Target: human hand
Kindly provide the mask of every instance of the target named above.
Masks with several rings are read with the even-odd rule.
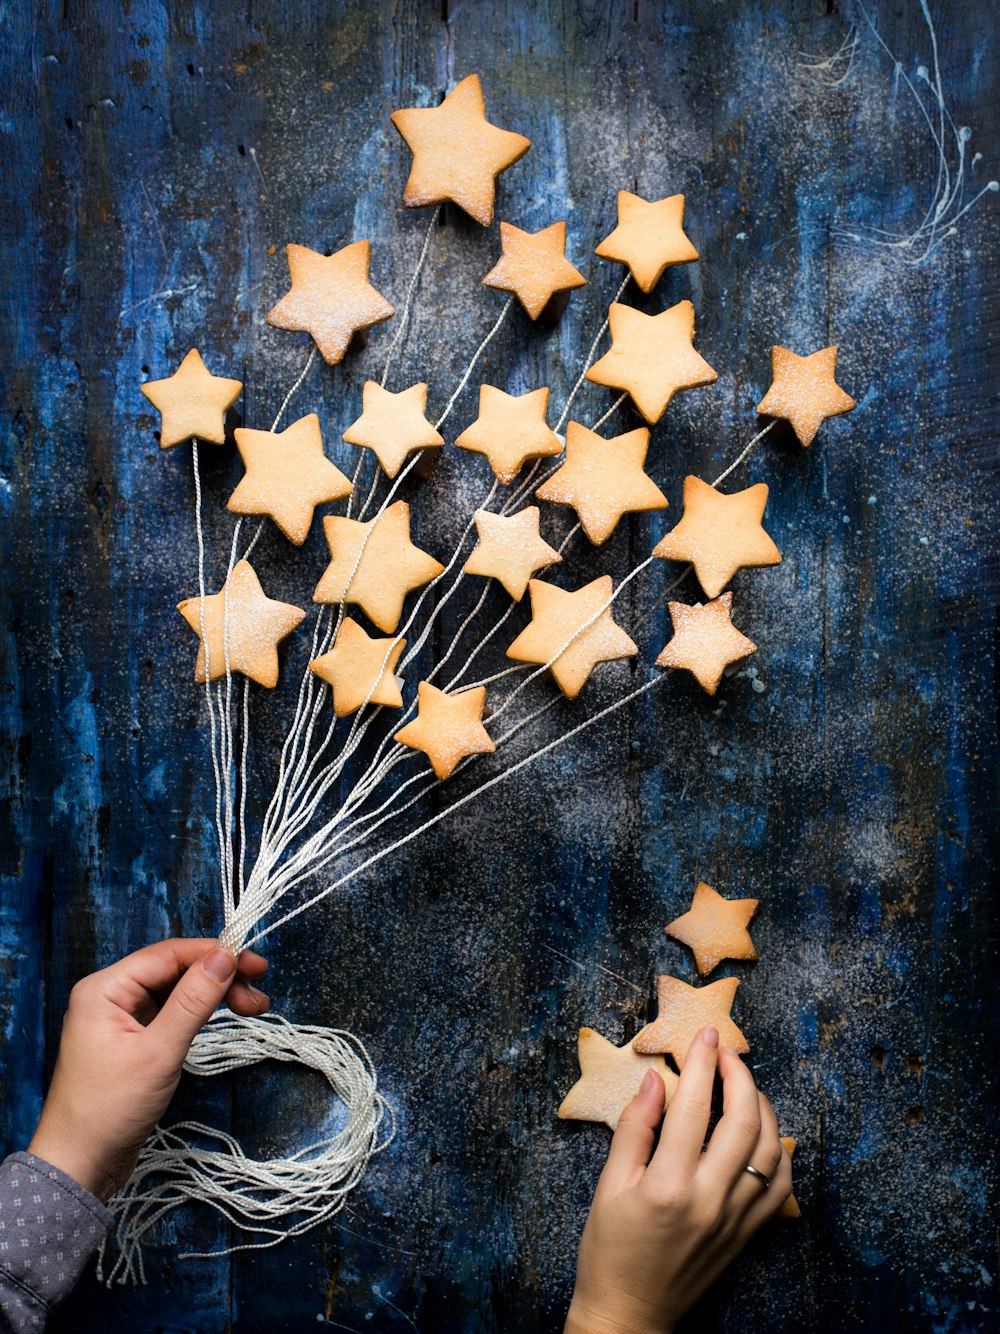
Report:
[[[211,939],[171,939],[146,947],[77,982],[70,995],[54,1074],[29,1151],[62,1170],[104,1201],[128,1180],[141,1148],[173,1096],[189,1046],[216,1008],[225,1002],[234,1013],[248,1017],[267,1011],[269,999],[250,984],[266,972],[268,962],[255,953],[243,950],[238,959]]]
[[[764,1223],[774,1216],[791,1191],[791,1158],[780,1142],[776,1117],[768,1099],[758,1092],[751,1073],[731,1048],[718,1048],[718,1031],[707,1027],[694,1038],[654,1151],[655,1134],[663,1113],[664,1081],[652,1070],[620,1118],[580,1244],[575,1290],[565,1327],[566,1334],[667,1334]],[[703,1153],[716,1069],[723,1083],[723,1113]],[[745,1170],[748,1163],[772,1180],[769,1188]]]

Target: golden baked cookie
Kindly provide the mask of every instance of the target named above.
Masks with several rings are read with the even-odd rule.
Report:
[[[747,961],[756,960],[758,956],[747,928],[759,905],[758,899],[727,900],[704,882],[699,882],[695,890],[691,908],[666,926],[665,933],[691,948],[699,974],[706,977],[725,959]]]
[[[230,671],[243,675],[270,689],[277,684],[279,670],[277,646],[303,621],[305,613],[301,608],[266,597],[253,567],[244,558],[235,565],[223,589],[202,599],[198,596],[182,600],[176,608],[200,640],[193,679],[199,684],[205,684],[207,661],[209,679],[214,680],[226,677],[227,646]]]
[[[394,740],[401,744],[425,752],[438,779],[447,779],[462,759],[469,755],[495,752],[495,745],[482,724],[482,718],[486,695],[486,687],[475,687],[450,695],[423,680],[418,685],[418,716],[394,735]]]
[[[521,395],[512,395],[485,383],[480,389],[478,418],[454,441],[457,447],[485,455],[496,477],[504,484],[512,483],[525,462],[543,457],[555,456],[562,452],[562,441],[545,423],[550,390],[544,387]]]
[[[801,1217],[801,1209],[794,1194],[790,1194],[782,1204],[775,1217],[783,1219],[795,1219]],[[781,1137],[781,1144],[788,1152],[790,1157],[794,1157],[797,1144],[796,1139],[789,1137]]]
[[[225,444],[225,414],[242,392],[242,381],[213,375],[208,371],[198,350],[191,349],[173,375],[164,379],[146,382],[140,386],[141,392],[161,414],[160,448],[169,449],[191,438],[215,444]]]
[[[245,468],[245,475],[228,501],[228,510],[243,515],[268,515],[292,543],[300,546],[308,535],[316,506],[347,497],[352,489],[350,481],[324,454],[318,415],[310,414],[293,423],[280,433],[237,427],[234,437]]]
[[[658,1017],[643,1028],[633,1041],[636,1052],[670,1054],[681,1071],[692,1041],[701,1029],[711,1026],[718,1030],[720,1047],[727,1046],[739,1053],[748,1053],[749,1046],[743,1034],[731,1017],[730,1013],[739,983],[737,978],[727,978],[699,987],[693,987],[669,975],[661,975],[658,979]]]
[[[630,1042],[619,1048],[592,1029],[584,1027],[578,1031],[578,1054],[581,1076],[564,1098],[557,1111],[558,1118],[602,1122],[614,1131],[625,1108],[636,1095],[648,1071],[653,1069],[663,1080],[665,1092],[664,1106],[668,1105],[678,1084],[678,1075],[670,1070],[662,1056],[638,1054]]]
[[[531,600],[532,620],[507,650],[507,657],[515,661],[543,665],[552,661],[549,670],[564,695],[575,699],[598,663],[631,657],[637,654],[637,646],[613,619],[611,606],[606,606],[614,591],[611,576],[604,575],[573,592],[532,578],[528,584]],[[572,636],[597,613],[594,623],[577,636]]]
[[[349,244],[329,257],[299,245],[289,244],[286,249],[292,287],[267,314],[267,322],[276,328],[310,333],[328,365],[340,362],[355,336],[393,316],[395,309],[368,281],[370,264],[370,241],[360,240]]]
[[[606,541],[626,513],[660,510],[667,507],[668,500],[644,470],[650,432],[644,427],[607,439],[576,422],[570,422],[567,427],[566,456],[562,465],[535,493],[538,499],[569,506],[576,511],[584,531],[591,542],[599,545]]]
[[[396,110],[390,118],[410,149],[414,157],[402,199],[406,206],[415,207],[452,201],[485,227],[492,222],[497,175],[523,157],[532,144],[526,137],[500,128],[486,120],[484,95],[478,74],[470,74],[457,85],[438,107]]]
[[[527,232],[501,220],[500,231],[502,255],[499,261],[483,280],[485,286],[515,294],[531,320],[536,320],[548,309],[551,314],[556,313],[552,300],[586,284],[586,279],[565,257],[566,222],[557,222],[535,233]]]
[[[837,346],[831,346],[803,357],[775,344],[772,348],[773,383],[756,409],[757,413],[787,420],[803,447],[811,444],[823,419],[852,411],[857,404],[835,381]]]
[[[614,231],[598,245],[595,252],[599,257],[626,264],[640,288],[646,293],[650,293],[667,267],[699,260],[699,254],[683,231],[684,195],[680,194],[655,201],[647,201],[625,190],[620,190],[617,197],[618,224]]]
[[[443,446],[443,438],[426,418],[427,383],[419,383],[399,392],[388,391],[373,381],[367,381],[363,388],[363,413],[342,435],[346,443],[372,450],[389,478],[395,478],[409,455],[415,451]]]
[[[691,474],[683,483],[683,514],[679,523],[653,548],[653,555],[665,559],[690,562],[702,587],[709,598],[717,597],[739,569],[780,565],[781,553],[761,525],[769,491],[767,485],[760,483],[727,496]]]
[[[656,660],[656,666],[689,670],[708,694],[715,695],[726,667],[741,662],[756,651],[756,645],[733,626],[731,619],[732,593],[727,593],[703,606],[672,602],[668,604],[674,632],[673,636]]]
[[[445,567],[411,542],[409,504],[398,500],[381,514],[366,522],[335,516],[324,516],[324,529],[332,558],[314,591],[313,600],[320,603],[349,603],[358,605],[378,628],[387,633],[395,632],[400,619],[406,595],[442,574]]]
[[[690,301],[684,300],[653,317],[616,301],[609,309],[612,348],[587,370],[586,378],[592,382],[628,392],[641,415],[651,424],[657,423],[676,392],[716,382],[718,373],[693,349],[694,309]]]
[[[340,718],[355,712],[367,701],[374,705],[397,708],[402,707],[402,694],[394,673],[406,645],[406,639],[372,638],[351,617],[345,617],[338,631],[333,649],[308,663],[310,670],[331,686],[335,714]]]
[[[474,515],[479,541],[464,566],[464,573],[498,579],[513,599],[519,602],[526,591],[529,579],[538,571],[562,560],[561,555],[544,541],[540,535],[538,507],[531,506],[508,517],[480,509]]]

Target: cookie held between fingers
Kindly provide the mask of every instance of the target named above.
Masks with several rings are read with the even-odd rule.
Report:
[[[670,1054],[682,1070],[690,1045],[700,1030],[709,1026],[718,1030],[720,1046],[727,1046],[739,1053],[748,1053],[749,1047],[743,1034],[732,1019],[730,1013],[739,983],[737,978],[728,978],[700,987],[693,987],[670,975],[662,975],[657,979],[658,999],[658,1017],[643,1028],[633,1041],[636,1052]]]
[[[498,480],[505,484],[513,482],[525,462],[561,454],[563,446],[559,438],[547,425],[546,416],[550,391],[546,386],[520,395],[509,394],[492,386],[483,384],[480,389],[478,418],[455,440],[456,447],[485,455]]]
[[[515,661],[544,665],[551,662],[549,669],[558,686],[568,698],[576,698],[598,663],[636,656],[638,650],[636,645],[614,620],[609,602],[614,592],[611,575],[604,575],[574,592],[537,580],[530,580],[528,586],[531,598],[532,621],[507,649],[507,657]],[[595,616],[593,623],[577,634]]]
[[[450,695],[425,681],[418,683],[418,717],[394,734],[394,740],[401,744],[425,752],[438,779],[447,779],[462,759],[469,755],[495,752],[495,745],[482,724],[486,695],[486,687],[476,687]]]
[[[325,256],[304,246],[289,244],[286,249],[292,287],[267,314],[267,322],[276,328],[310,333],[327,364],[341,362],[355,336],[393,316],[395,309],[368,281],[370,264],[370,241],[360,240],[347,245],[331,256]]]
[[[789,1220],[801,1217],[801,1209],[793,1192],[784,1200],[776,1215],[777,1218]],[[794,1158],[797,1142],[795,1138],[789,1137],[781,1137],[781,1144],[787,1151],[790,1157]]]
[[[654,316],[616,302],[610,306],[609,317],[612,339],[612,348],[586,371],[586,378],[592,382],[628,392],[641,415],[651,424],[657,423],[676,392],[715,382],[718,374],[693,348],[694,326],[694,306],[685,300]]]
[[[678,602],[668,603],[674,635],[656,659],[656,665],[665,668],[677,668],[689,671],[708,694],[715,695],[726,668],[741,662],[756,651],[756,645],[736,629],[731,620],[732,593],[726,593],[709,603],[690,605]]]
[[[654,547],[653,554],[657,558],[691,562],[702,587],[710,599],[718,596],[739,569],[772,566],[781,563],[781,553],[761,525],[768,495],[768,485],[760,483],[727,496],[692,474],[683,481],[683,512],[680,522]]]
[[[245,468],[245,475],[229,499],[228,507],[232,512],[244,515],[265,515],[271,518],[287,538],[295,545],[302,545],[310,530],[316,506],[338,500],[350,495],[352,487],[347,477],[325,456],[318,416],[310,414],[289,425],[283,432],[275,432],[237,428],[234,437]]]
[[[544,541],[540,535],[538,507],[530,506],[511,516],[496,514],[480,509],[474,515],[479,540],[464,566],[464,573],[496,578],[515,601],[520,601],[527,589],[529,579],[538,571],[562,560],[561,555]]]
[[[207,369],[198,350],[191,348],[173,375],[164,379],[144,383],[140,387],[142,393],[161,415],[160,448],[166,450],[192,438],[215,444],[225,444],[225,415],[239,397],[243,386],[241,381],[213,375]]]
[[[308,663],[310,670],[332,687],[334,713],[340,718],[361,709],[367,699],[374,706],[402,708],[402,694],[394,673],[406,645],[406,639],[372,638],[351,617],[345,617],[338,631],[333,649]]]
[[[699,260],[699,254],[683,231],[684,195],[680,194],[655,201],[647,201],[625,190],[620,190],[617,198],[618,224],[614,231],[597,246],[595,252],[599,257],[623,263],[628,266],[636,282],[645,293],[651,292],[667,267]]]
[[[483,280],[483,285],[515,294],[531,320],[537,320],[547,308],[552,309],[553,298],[585,285],[587,279],[565,258],[566,222],[558,222],[535,233],[523,231],[509,223],[500,221],[502,257]]]
[[[773,383],[756,409],[757,413],[787,420],[802,446],[810,446],[824,419],[854,410],[856,403],[835,381],[837,346],[832,346],[802,357],[776,344],[772,349]]]
[[[747,928],[759,905],[758,899],[727,900],[704,882],[699,882],[695,890],[691,908],[666,926],[665,933],[691,948],[699,974],[704,977],[710,973],[725,959],[748,961],[756,960],[758,956]]]
[[[399,392],[388,391],[373,381],[367,381],[363,388],[363,413],[342,435],[346,443],[370,449],[390,479],[395,479],[411,452],[443,446],[443,438],[426,418],[427,383],[419,383]]]
[[[661,1055],[645,1055],[638,1053],[630,1042],[619,1048],[593,1029],[584,1027],[578,1031],[578,1057],[581,1073],[580,1078],[568,1092],[557,1110],[558,1118],[602,1122],[614,1131],[625,1108],[637,1093],[648,1071],[653,1070],[664,1080],[665,1106],[669,1103],[678,1084],[678,1076],[669,1068]]]

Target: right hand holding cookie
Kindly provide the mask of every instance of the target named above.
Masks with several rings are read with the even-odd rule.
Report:
[[[566,1334],[667,1334],[764,1223],[776,1214],[792,1189],[790,1156],[780,1143],[776,1117],[768,1099],[758,1092],[750,1072],[733,1050],[718,1047],[718,1031],[709,1027],[695,1037],[655,1148],[654,1144],[663,1111],[664,1091],[660,1076],[651,1071],[618,1123],[581,1241],[574,1294],[565,1327]],[[703,1152],[709,1122],[713,1085],[717,1070],[723,1082],[723,1114]],[[745,1169],[749,1165],[772,1181],[769,1187]]]

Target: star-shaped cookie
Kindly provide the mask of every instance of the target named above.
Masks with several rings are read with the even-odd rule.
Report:
[[[332,687],[334,713],[340,718],[355,712],[368,701],[375,705],[398,708],[402,707],[402,694],[394,673],[406,645],[406,639],[372,638],[351,617],[344,617],[332,649],[309,663],[309,669]]]
[[[266,597],[254,569],[247,560],[240,560],[234,567],[223,590],[202,599],[198,596],[180,601],[177,609],[200,639],[194,674],[196,683],[205,684],[207,659],[209,679],[225,678],[227,644],[230,669],[272,689],[278,682],[278,646],[300,623],[306,614],[301,608]]]
[[[803,357],[775,344],[772,348],[773,383],[757,407],[757,413],[787,420],[802,446],[810,446],[824,418],[849,412],[855,408],[855,402],[835,381],[837,346],[831,346]]]
[[[776,1217],[784,1219],[795,1219],[801,1217],[801,1209],[794,1194],[790,1194],[782,1204],[779,1209]],[[796,1139],[789,1137],[781,1137],[781,1144],[788,1152],[790,1157],[794,1158],[797,1143]]]
[[[677,1086],[678,1076],[670,1070],[662,1056],[638,1054],[629,1042],[619,1049],[592,1028],[580,1028],[578,1036],[578,1054],[581,1076],[564,1098],[557,1111],[559,1118],[602,1122],[614,1131],[625,1108],[638,1092],[647,1072],[652,1069],[662,1078],[665,1090],[665,1106],[669,1103]]]
[[[684,511],[680,522],[654,547],[653,554],[658,558],[690,562],[707,596],[714,599],[723,590],[738,570],[776,565],[781,562],[781,553],[761,525],[768,495],[768,485],[760,483],[726,496],[692,474],[684,479],[683,492]]]
[[[464,573],[497,578],[513,599],[519,602],[526,591],[530,577],[539,570],[560,561],[563,557],[541,538],[539,526],[539,509],[533,506],[508,517],[480,509],[474,515],[479,541],[464,566]]]
[[[347,477],[325,456],[318,416],[310,414],[293,423],[282,432],[275,432],[237,428],[234,436],[245,468],[245,475],[229,499],[228,508],[239,515],[268,515],[293,544],[302,545],[308,535],[316,506],[338,500],[350,494],[352,487]]]
[[[756,645],[738,631],[731,621],[732,593],[727,593],[705,605],[697,604],[693,606],[677,602],[668,603],[674,632],[673,636],[656,660],[656,666],[689,670],[708,694],[715,695],[726,667],[741,662],[756,651]]]
[[[562,465],[535,493],[539,499],[572,507],[578,513],[584,532],[593,544],[602,544],[611,535],[625,513],[646,512],[667,508],[668,500],[644,470],[650,432],[642,427],[608,440],[576,422],[570,422],[567,429],[566,456]]]
[[[576,698],[598,663],[636,656],[638,650],[635,644],[613,619],[611,607],[606,606],[613,594],[612,576],[604,575],[574,592],[534,579],[528,583],[531,600],[532,620],[507,650],[507,657],[515,661],[541,665],[551,662],[550,671],[558,686],[568,698]],[[576,632],[599,612],[595,622],[569,643]]]
[[[346,443],[371,449],[389,478],[395,478],[409,455],[414,451],[443,446],[443,438],[426,418],[427,383],[419,383],[399,392],[388,391],[373,381],[367,381],[363,388],[363,413],[342,435]]]
[[[656,423],[677,391],[716,382],[718,373],[693,349],[694,309],[690,301],[684,300],[654,317],[619,303],[613,303],[608,311],[613,347],[586,372],[587,379],[612,388],[627,391],[641,414],[651,425]]]
[[[537,320],[556,297],[584,285],[587,279],[565,257],[566,222],[557,222],[535,233],[527,232],[501,220],[500,230],[502,257],[482,281],[485,286],[515,294],[532,321]]]
[[[406,594],[429,582],[443,572],[445,567],[410,541],[410,505],[399,500],[367,522],[335,516],[324,516],[324,529],[332,558],[314,591],[313,600],[320,603],[350,603],[359,605],[377,627],[387,633],[394,632],[399,622]]]
[[[241,381],[213,375],[208,371],[198,350],[191,349],[173,375],[164,379],[146,382],[140,386],[142,393],[161,414],[160,448],[168,449],[192,438],[216,444],[225,444],[225,414],[238,398],[243,386]]]
[[[485,383],[480,389],[478,418],[454,441],[457,447],[485,455],[496,477],[504,484],[512,482],[526,461],[557,455],[562,452],[562,442],[545,422],[550,390],[545,387],[520,395],[512,395]]]
[[[633,1041],[636,1052],[670,1054],[682,1070],[691,1042],[702,1028],[712,1026],[718,1030],[720,1045],[730,1047],[739,1053],[749,1052],[749,1046],[743,1034],[732,1019],[730,1013],[739,983],[737,978],[728,978],[696,988],[668,975],[658,977],[658,1017],[643,1028]]]
[[[597,246],[595,253],[600,257],[626,264],[640,287],[645,293],[650,293],[667,267],[699,260],[699,254],[683,231],[684,195],[680,194],[655,201],[647,201],[625,190],[620,190],[617,198],[618,224],[614,231]]]
[[[368,281],[370,262],[370,241],[360,240],[349,244],[329,257],[299,245],[289,244],[286,249],[292,287],[267,314],[267,322],[278,329],[310,332],[328,365],[340,362],[356,335],[394,316],[395,309]]]
[[[438,779],[447,779],[462,759],[469,755],[495,752],[495,745],[481,722],[487,693],[485,687],[476,687],[451,695],[422,680],[418,685],[418,716],[395,734],[394,740],[401,744],[425,752]]]
[[[521,135],[504,130],[487,121],[480,76],[473,74],[462,80],[437,107],[404,109],[393,112],[390,119],[414,155],[403,197],[404,205],[414,207],[452,201],[485,227],[492,222],[497,175],[520,159],[531,148],[530,140]]]
[[[756,960],[758,956],[747,928],[757,909],[760,900],[754,899],[727,900],[704,882],[698,882],[690,910],[667,925],[665,933],[691,948],[699,974],[704,977],[711,973],[724,959],[743,960]]]

